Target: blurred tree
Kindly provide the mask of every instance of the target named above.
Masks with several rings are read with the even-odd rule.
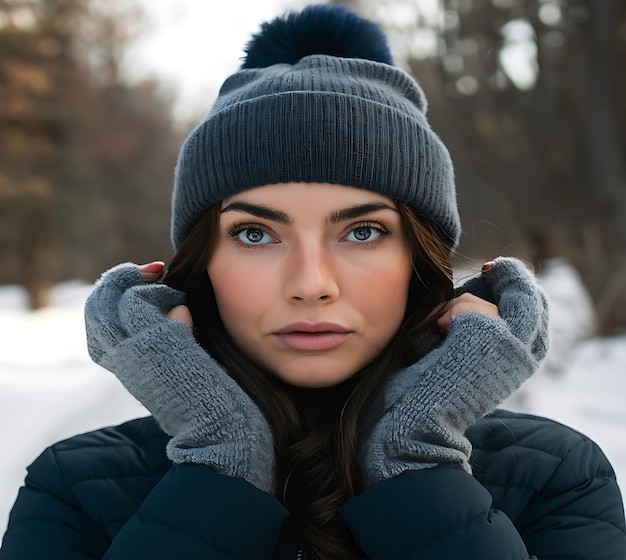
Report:
[[[429,99],[429,119],[450,149],[455,163],[460,208],[465,230],[460,251],[478,259],[504,252],[538,261],[546,257],[560,255],[570,259],[580,271],[598,309],[600,331],[607,333],[626,327],[626,92],[626,14],[626,3],[621,0],[423,0],[417,2],[406,0],[349,0],[357,11],[380,22],[389,32],[400,63],[418,78]]]
[[[57,282],[72,278],[94,279],[106,267],[123,260],[143,261],[168,256],[170,249],[168,233],[172,171],[181,137],[172,120],[171,100],[162,95],[154,81],[131,86],[123,81],[119,66],[126,48],[141,24],[141,15],[129,0],[114,0],[103,5],[92,0],[0,0],[0,262],[0,283],[17,283],[27,288],[34,308],[45,305],[49,288]]]

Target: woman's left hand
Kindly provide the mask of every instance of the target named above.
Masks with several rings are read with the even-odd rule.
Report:
[[[437,325],[443,331],[447,331],[452,319],[456,316],[461,314],[473,312],[479,313],[486,316],[499,317],[498,307],[494,304],[482,299],[471,293],[467,292],[460,295],[451,300],[448,305],[444,314],[437,319]]]
[[[389,379],[370,419],[370,428],[360,444],[359,452],[365,484],[370,485],[409,470],[417,470],[443,463],[459,464],[469,472],[471,446],[464,434],[466,429],[482,416],[490,412],[535,371],[547,351],[547,307],[545,297],[532,274],[520,260],[500,257],[482,269],[484,273],[464,284],[437,323],[446,333],[442,343],[411,366],[392,375]]]

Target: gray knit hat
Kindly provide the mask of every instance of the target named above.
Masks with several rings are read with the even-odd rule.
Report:
[[[438,225],[449,249],[456,247],[460,233],[460,221],[457,209],[453,167],[447,149],[430,127],[425,116],[426,102],[423,92],[412,77],[392,65],[384,35],[377,27],[343,7],[319,5],[266,24],[248,46],[248,56],[241,69],[226,80],[210,113],[188,137],[181,148],[175,175],[171,233],[174,247],[180,243],[196,220],[213,205],[238,192],[265,185],[290,182],[329,183],[367,189],[403,202]],[[360,55],[356,38],[367,44],[373,28],[387,50],[380,56]],[[257,56],[268,44],[279,45],[267,56]],[[257,68],[249,68],[256,58],[262,60]]]

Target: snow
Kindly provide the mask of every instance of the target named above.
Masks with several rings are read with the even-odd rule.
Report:
[[[0,288],[0,443],[4,455],[0,464],[0,533],[4,533],[9,513],[25,474],[25,468],[50,444],[78,433],[117,423],[146,414],[145,409],[131,397],[113,376],[90,361],[86,348],[82,312],[84,301],[92,286],[74,282],[58,286],[52,295],[53,306],[36,312],[25,311],[27,299],[22,290],[13,286]]]
[[[0,535],[4,532],[9,512],[24,478],[26,467],[50,444],[79,433],[147,414],[144,408],[129,395],[112,375],[92,363],[88,357],[84,337],[82,306],[91,286],[76,281],[57,286],[53,294],[51,307],[33,313],[26,310],[27,297],[19,287],[11,286],[0,287],[0,447],[4,450],[0,466]],[[580,280],[566,262],[556,259],[544,264],[540,278],[551,300],[554,345],[542,369],[505,403],[505,407],[548,417],[566,424],[586,434],[598,443],[614,466],[623,493],[626,488],[626,378],[623,374],[626,361],[626,336],[607,339],[588,338],[592,332],[593,314]]]

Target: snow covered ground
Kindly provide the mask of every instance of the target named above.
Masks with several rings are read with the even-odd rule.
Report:
[[[90,362],[84,340],[82,305],[92,286],[79,283],[66,283],[55,288],[52,307],[36,312],[26,312],[26,295],[17,287],[0,287],[0,446],[2,453],[0,464],[0,535],[4,532],[9,512],[25,474],[25,469],[45,447],[62,438],[146,414],[145,410],[126,392],[112,375]],[[556,260],[544,265],[542,280],[553,304],[554,349],[544,368],[506,403],[507,407],[549,417],[569,425],[593,438],[602,448],[613,464],[624,493],[626,484],[626,337],[584,340],[592,320],[590,309],[578,280],[565,263]]]

